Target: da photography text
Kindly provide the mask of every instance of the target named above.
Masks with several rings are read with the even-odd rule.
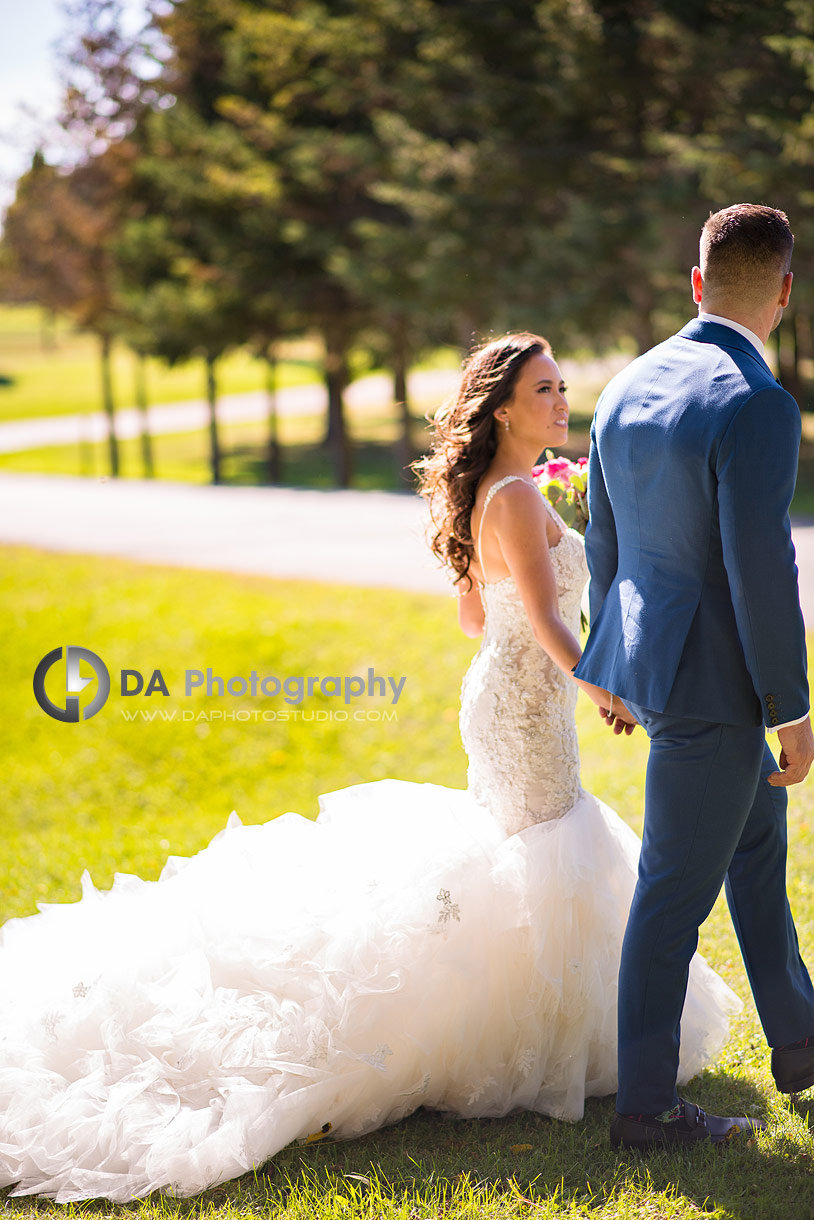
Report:
[[[377,675],[371,666],[366,675],[288,675],[282,678],[275,675],[262,676],[254,669],[247,676],[235,675],[227,678],[215,674],[212,669],[186,669],[184,679],[184,693],[187,698],[197,693],[210,697],[276,697],[281,695],[286,703],[298,707],[306,697],[317,695],[340,698],[346,705],[363,696],[388,697],[391,704],[397,704],[407,678]],[[120,695],[127,696],[161,694],[169,697],[170,691],[160,670],[154,670],[148,679],[137,669],[122,669]]]
[[[298,709],[305,699],[317,697],[335,699],[346,707],[361,699],[385,700],[387,706],[397,705],[407,678],[379,674],[370,666],[366,673],[322,675],[292,674],[285,675],[263,674],[254,669],[249,674],[224,676],[207,667],[184,670],[183,693],[185,697],[203,697],[216,700],[228,698],[279,698],[290,707]],[[76,723],[96,715],[107,701],[112,687],[110,671],[98,654],[79,646],[52,649],[37,663],[33,680],[34,695],[41,709],[52,718],[63,722]],[[119,670],[119,695],[126,699],[159,697],[170,698],[172,691],[161,669],[146,671],[128,667]],[[175,719],[171,716],[162,714],[161,719]],[[79,696],[86,689],[89,698]],[[283,710],[275,716],[283,718]],[[335,711],[330,718],[339,718]]]

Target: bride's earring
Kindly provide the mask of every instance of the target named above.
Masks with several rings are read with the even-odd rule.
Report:
[[[504,424],[505,430],[509,432],[510,426],[509,419],[505,419]]]

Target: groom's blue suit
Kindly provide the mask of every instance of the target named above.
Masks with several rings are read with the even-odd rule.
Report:
[[[803,717],[809,708],[804,632],[788,513],[795,482],[800,435],[800,411],[747,338],[723,324],[693,320],[681,332],[633,362],[602,393],[594,419],[589,472],[590,523],[586,539],[590,573],[591,632],[576,675],[608,689],[626,702],[650,735],[645,824],[639,876],[622,954],[619,1008],[619,1113],[659,1113],[675,1105],[680,1016],[697,933],[723,882],[768,1044],[783,1045],[814,1034],[814,992],[800,955],[785,888],[786,794],[765,781],[776,768],[763,731]]]

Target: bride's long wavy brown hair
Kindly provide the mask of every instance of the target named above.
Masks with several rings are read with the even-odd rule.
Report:
[[[430,544],[435,555],[455,573],[455,585],[465,578],[473,587],[469,569],[474,553],[471,520],[478,485],[496,453],[498,421],[494,420],[494,412],[512,397],[517,379],[525,363],[535,354],[552,355],[551,345],[542,336],[524,332],[509,334],[478,346],[468,357],[463,367],[463,379],[457,396],[441,406],[432,418],[434,429],[429,454],[412,464],[419,478],[419,492],[428,502],[431,517]]]

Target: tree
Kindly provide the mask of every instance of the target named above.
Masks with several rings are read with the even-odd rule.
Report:
[[[708,100],[708,109],[699,108],[693,128],[673,143],[673,153],[697,174],[701,195],[713,210],[742,199],[767,203],[786,210],[797,238],[794,260],[795,281],[790,310],[774,337],[782,381],[804,406],[806,394],[800,353],[814,350],[811,321],[814,316],[814,212],[811,189],[814,94],[814,32],[809,5],[794,0],[770,7],[753,2],[741,5],[737,23],[726,22],[726,8],[711,3],[695,5],[696,77],[705,83],[700,101]]]
[[[111,475],[120,473],[111,372],[111,348],[117,324],[117,310],[114,297],[111,247],[118,219],[118,201],[129,170],[127,149],[120,145],[88,160],[63,173],[46,164],[40,155],[35,156],[31,169],[21,178],[15,199],[7,214],[3,242],[8,270],[17,283],[17,291],[56,312],[66,313],[79,327],[96,335],[99,345],[102,404],[108,419],[108,437]]]
[[[373,118],[390,97],[382,65],[387,63],[388,4],[318,4],[297,0],[269,11],[266,5],[243,0],[232,8],[236,21],[225,42],[227,92],[215,108],[239,129],[252,153],[258,179],[275,175],[278,241],[270,274],[279,269],[289,287],[292,311],[315,326],[323,338],[325,379],[328,395],[326,443],[332,454],[337,484],[346,485],[351,479],[350,445],[345,420],[344,391],[349,379],[349,350],[371,320],[371,303],[348,269],[364,247],[363,223],[393,220],[399,210],[376,195],[376,186],[387,173],[387,150],[380,140]]]
[[[133,345],[173,363],[200,355],[205,363],[211,479],[216,484],[222,481],[222,457],[217,414],[217,365],[225,350],[246,338],[245,303],[236,278],[228,269],[229,209],[218,188],[200,181],[201,165],[205,165],[211,134],[195,115],[181,105],[171,111],[151,116],[140,134],[141,155],[134,181],[132,215],[122,227],[117,246],[119,288],[128,319],[127,332]]]

